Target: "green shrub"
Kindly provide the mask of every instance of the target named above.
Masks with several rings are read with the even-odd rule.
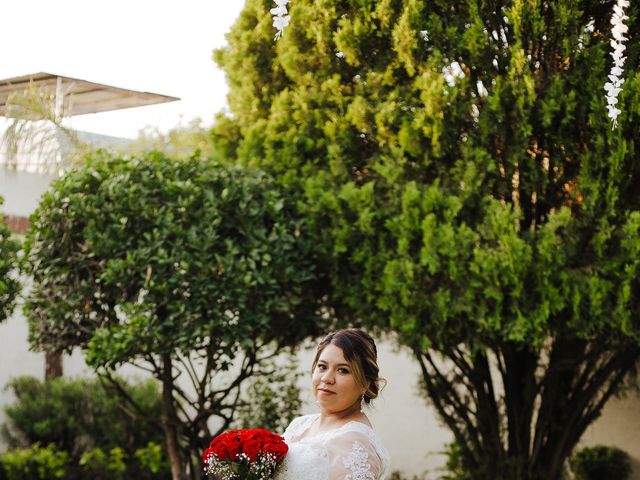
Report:
[[[21,243],[12,232],[4,220],[4,216],[0,212],[0,322],[2,322],[11,315],[15,307],[16,301],[22,287],[20,282],[15,274],[19,264],[19,251],[21,247]],[[5,201],[0,195],[0,205]]]
[[[8,421],[3,428],[3,436],[11,448],[25,447],[37,442],[44,445],[53,444],[60,450],[66,451],[73,457],[79,458],[83,453],[94,448],[109,449],[119,447],[131,452],[146,445],[148,441],[163,441],[163,432],[154,422],[161,417],[161,400],[156,384],[149,380],[134,385],[122,383],[124,390],[141,405],[143,411],[135,414],[119,401],[119,397],[97,379],[82,379],[58,378],[43,382],[35,378],[26,376],[13,379],[5,387],[15,395],[16,401],[4,409]]]
[[[135,451],[134,456],[136,458],[140,472],[134,477],[139,480],[157,480],[161,479],[163,474],[168,477],[170,470],[170,465],[166,454],[163,447],[159,444],[150,441],[146,446]]]
[[[625,480],[629,478],[631,473],[630,459],[627,453],[615,447],[597,446],[580,449],[570,458],[570,466],[577,480],[601,480],[606,479]]]
[[[38,442],[30,447],[15,449],[0,455],[0,480],[45,480],[63,478],[67,480],[122,480],[132,478],[139,480],[170,480],[170,465],[162,446],[150,441],[146,446],[136,450],[130,457],[120,448],[114,448],[110,450],[95,448],[83,453],[78,462],[74,462],[66,452],[58,450],[52,444],[43,449]]]
[[[460,451],[460,447],[457,442],[454,441],[446,445],[445,449],[442,453],[446,456],[446,463],[440,470],[442,473],[441,480],[468,480],[470,477],[463,465],[462,456]]]
[[[124,478],[126,467],[124,460],[125,456],[122,449],[116,447],[107,452],[99,448],[92,449],[84,453],[80,459],[79,464],[85,477],[97,480],[120,480]]]
[[[6,480],[47,480],[68,478],[66,476],[69,459],[67,452],[57,450],[54,445],[49,445],[45,447],[41,447],[39,443],[35,443],[28,448],[11,450],[4,453],[0,454],[0,463]]]
[[[5,408],[7,420],[2,432],[6,442],[16,455],[30,451],[31,445],[48,445],[57,452],[63,452],[68,456],[67,479],[169,478],[170,469],[168,463],[161,460],[165,455],[160,445],[164,445],[164,435],[157,422],[161,417],[161,399],[156,383],[150,380],[134,384],[120,382],[123,389],[140,407],[140,411],[134,411],[121,402],[121,397],[97,379],[82,379],[58,378],[43,382],[33,377],[19,377],[10,381],[5,388],[15,395],[16,401]],[[141,462],[139,452],[149,457]]]

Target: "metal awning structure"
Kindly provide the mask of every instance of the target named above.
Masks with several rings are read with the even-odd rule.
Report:
[[[12,95],[27,91],[31,88],[35,88],[37,92],[54,96],[65,116],[71,116],[109,111],[156,104],[176,101],[180,98],[146,92],[142,92],[95,83],[80,79],[41,72],[23,76],[0,80],[0,116],[7,116],[7,101]]]

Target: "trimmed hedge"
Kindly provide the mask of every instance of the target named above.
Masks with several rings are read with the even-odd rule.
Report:
[[[164,435],[158,424],[160,417],[160,397],[156,383],[150,380],[134,384],[120,382],[124,390],[140,407],[142,411],[135,411],[119,401],[120,396],[96,379],[55,378],[44,382],[32,377],[19,377],[10,381],[6,387],[17,398],[14,403],[5,407],[7,421],[1,430],[10,450],[0,455],[0,480],[26,479],[33,480],[62,478],[76,480],[116,480],[128,478],[161,480],[170,478],[170,469],[164,449]]]
[[[617,447],[598,446],[588,447],[579,450],[570,458],[570,466],[577,480],[601,480],[605,479],[626,480],[630,477],[632,471],[628,454]]]

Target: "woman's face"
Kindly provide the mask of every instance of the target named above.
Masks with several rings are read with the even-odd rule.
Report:
[[[333,344],[329,344],[322,350],[312,375],[312,386],[314,395],[321,409],[329,413],[337,413],[345,410],[360,402],[364,389],[357,384],[351,368],[345,358],[342,349]]]

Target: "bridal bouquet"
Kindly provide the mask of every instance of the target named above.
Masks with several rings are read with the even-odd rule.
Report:
[[[273,477],[276,468],[279,463],[286,455],[288,448],[282,437],[264,429],[245,429],[243,430],[230,430],[219,435],[212,440],[209,447],[203,452],[203,459],[206,466],[205,471],[207,475],[217,480],[267,480]]]

